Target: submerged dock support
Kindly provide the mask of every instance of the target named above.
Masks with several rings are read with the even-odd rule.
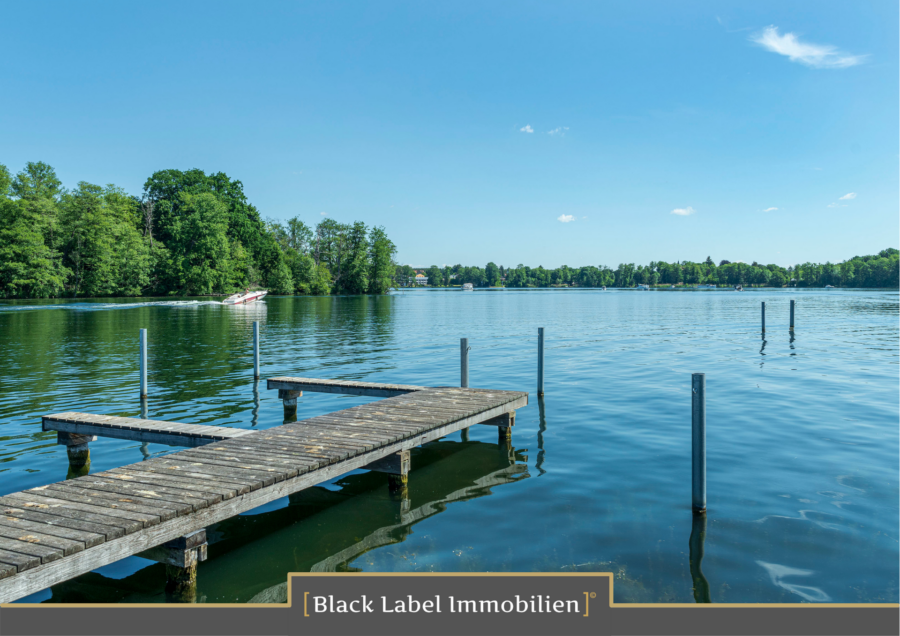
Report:
[[[175,602],[192,603],[196,602],[197,588],[197,569],[198,563],[207,560],[207,544],[206,529],[201,529],[137,554],[138,556],[165,564],[166,576],[165,590],[167,599]]]
[[[302,396],[302,391],[284,390],[279,388],[278,392],[278,396],[283,402],[285,420],[295,420],[297,413],[297,399]]]
[[[511,440],[512,428],[515,424],[515,411],[511,411],[481,423],[487,425],[493,425],[498,427],[498,441],[502,443],[507,442]]]
[[[409,450],[404,450],[387,456],[369,464],[363,467],[365,469],[388,474],[388,484],[390,493],[394,496],[405,497],[407,493],[408,481],[408,475],[411,463]]]
[[[692,508],[695,513],[706,512],[706,430],[705,373],[693,373],[692,378]]]
[[[795,300],[790,300],[790,331],[794,331],[795,321]]]
[[[538,367],[537,371],[538,375],[538,380],[537,393],[538,397],[542,397],[544,394],[544,328],[538,328]]]
[[[57,444],[66,446],[69,463],[69,470],[66,479],[71,479],[89,474],[90,464],[90,455],[89,442],[96,441],[97,437],[90,435],[81,435],[62,432],[57,432]]]

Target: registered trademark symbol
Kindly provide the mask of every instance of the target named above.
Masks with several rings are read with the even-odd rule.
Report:
[[[596,598],[596,593],[592,592],[590,594],[590,598]]]

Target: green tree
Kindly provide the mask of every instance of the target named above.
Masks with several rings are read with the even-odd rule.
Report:
[[[443,277],[441,269],[437,265],[433,265],[426,269],[425,273],[428,278],[428,283],[430,286],[437,287],[442,286],[443,282]]]
[[[170,253],[168,277],[174,285],[172,289],[186,295],[210,294],[214,292],[232,291],[225,286],[231,270],[229,261],[230,247],[228,236],[228,208],[212,193],[191,194],[187,192],[180,192],[177,197],[178,214],[167,228],[168,236],[167,246]]]
[[[493,262],[489,262],[486,266],[484,271],[485,283],[489,286],[500,286],[500,272],[498,266]]]

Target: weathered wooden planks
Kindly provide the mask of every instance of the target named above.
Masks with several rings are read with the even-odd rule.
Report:
[[[53,430],[63,434],[86,436],[99,436],[175,446],[193,447],[205,445],[217,441],[239,437],[250,433],[253,431],[238,428],[188,424],[131,418],[86,414],[88,413],[67,412],[42,417],[42,427],[44,431]]]
[[[287,495],[362,467],[403,472],[404,464],[393,465],[407,450],[476,424],[510,422],[513,411],[528,404],[528,393],[454,388],[429,389],[415,386],[273,377],[269,388],[367,395],[391,395],[387,399],[269,429],[254,431],[72,413],[47,416],[45,426],[68,427],[60,432],[82,435],[118,436],[159,435],[193,448],[103,472],[0,497],[0,603],[12,600],[195,531]],[[185,444],[194,437],[204,444]]]
[[[406,385],[337,380],[329,380],[295,377],[277,377],[268,379],[266,387],[270,390],[278,389],[282,390],[330,393],[387,398],[425,389],[426,387]]]

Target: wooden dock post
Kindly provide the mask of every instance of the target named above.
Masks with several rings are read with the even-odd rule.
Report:
[[[196,602],[197,588],[197,569],[198,563],[207,559],[207,544],[206,529],[201,529],[137,554],[138,556],[165,564],[166,576],[165,590],[167,599],[175,602],[190,603]]]
[[[404,450],[384,457],[363,467],[369,470],[386,473],[388,474],[388,480],[389,492],[394,496],[406,497],[408,485],[408,475],[410,468],[410,450]]]
[[[497,418],[490,422],[485,422],[492,424],[495,422],[500,422],[497,424],[498,430],[498,440],[500,443],[511,441],[512,428],[515,424],[516,411],[511,411]]]
[[[140,398],[146,398],[148,394],[147,385],[147,329],[143,328],[139,331],[140,353]]]
[[[468,354],[470,350],[467,338],[462,338],[460,343],[461,359],[461,382],[460,386],[463,388],[469,388],[469,367]]]
[[[795,300],[790,300],[790,331],[794,331],[795,321]]]
[[[538,397],[542,397],[544,393],[544,327],[538,329],[538,384],[537,393]]]
[[[764,300],[761,304],[761,318],[762,332],[765,333],[766,329],[766,304]]]
[[[692,507],[694,512],[706,512],[706,430],[705,373],[693,373],[692,378]]]
[[[66,446],[69,463],[69,467],[67,479],[71,479],[89,474],[90,464],[90,455],[89,442],[96,441],[97,437],[90,435],[83,435],[57,432],[57,444]]]
[[[253,340],[254,362],[254,379],[260,379],[260,354],[259,331],[259,321],[253,321]]]
[[[284,390],[279,388],[278,393],[278,398],[283,400],[284,414],[284,419],[293,421],[296,420],[297,410],[297,399],[302,396],[302,391]]]

